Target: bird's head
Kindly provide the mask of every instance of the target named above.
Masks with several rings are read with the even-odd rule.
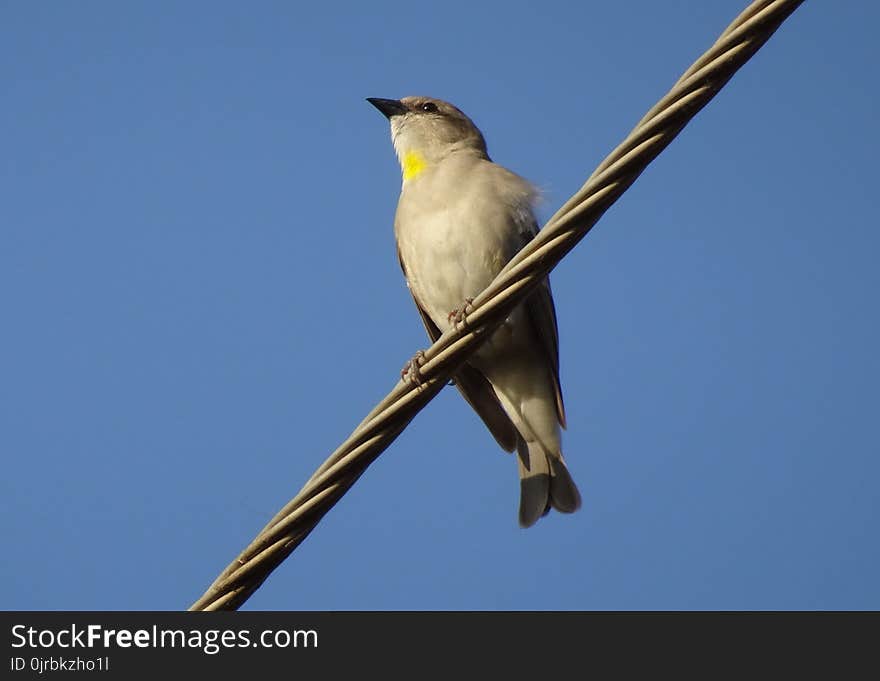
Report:
[[[393,144],[401,165],[404,180],[413,179],[426,169],[456,151],[469,150],[486,157],[486,145],[482,134],[470,119],[454,105],[438,99],[420,96],[408,96],[399,100],[375,98],[366,99],[389,119]]]

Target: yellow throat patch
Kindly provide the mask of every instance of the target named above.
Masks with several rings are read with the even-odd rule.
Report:
[[[421,173],[427,166],[425,159],[418,153],[413,151],[409,151],[404,154],[401,163],[403,180],[408,180],[412,179]]]

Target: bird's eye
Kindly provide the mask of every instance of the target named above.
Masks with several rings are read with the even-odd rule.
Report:
[[[425,102],[419,107],[423,112],[434,113],[438,112],[438,107],[432,102]]]

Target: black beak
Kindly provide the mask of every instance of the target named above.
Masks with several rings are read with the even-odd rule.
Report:
[[[407,110],[406,106],[398,100],[377,98],[367,98],[367,101],[377,108],[386,118],[390,119],[394,116],[404,114]]]

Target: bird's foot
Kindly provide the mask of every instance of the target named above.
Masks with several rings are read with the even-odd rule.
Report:
[[[422,380],[420,374],[420,367],[425,362],[426,358],[424,351],[419,350],[412,358],[406,362],[401,371],[401,380],[408,381],[418,386],[422,385]]]
[[[459,308],[453,309],[448,315],[447,321],[453,324],[453,327],[457,330],[459,325],[466,325],[466,317],[472,310],[473,298],[467,297],[469,298],[465,298],[464,304]]]

